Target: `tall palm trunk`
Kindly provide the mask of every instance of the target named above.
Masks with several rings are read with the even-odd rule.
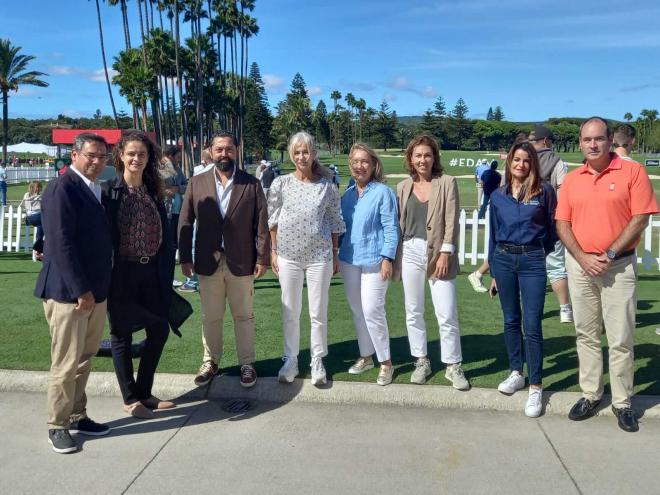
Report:
[[[175,51],[175,63],[176,67],[178,91],[180,104],[181,123],[182,131],[182,154],[184,169],[187,176],[192,176],[192,164],[193,162],[188,133],[187,115],[184,106],[181,72],[179,48],[180,46],[180,22],[178,6],[178,2],[175,1]]]
[[[96,0],[97,17],[99,30],[100,44],[105,77],[111,104],[113,115],[115,122],[117,128],[120,128],[116,110],[111,87],[107,66],[105,51],[104,46],[104,40],[100,10],[99,0]]]
[[[9,96],[8,91],[2,90],[3,119],[2,117],[3,132],[2,149],[3,163],[7,165],[7,146],[9,137],[8,132],[8,100]]]

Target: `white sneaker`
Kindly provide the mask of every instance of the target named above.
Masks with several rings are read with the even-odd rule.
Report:
[[[488,292],[488,289],[484,286],[482,282],[482,278],[477,270],[474,272],[469,274],[468,279],[472,287],[476,292],[483,293]]]
[[[573,323],[574,321],[572,307],[568,305],[565,307],[560,308],[560,322],[563,323]]]
[[[538,388],[534,388],[530,387],[529,391],[529,395],[526,403],[525,410],[525,414],[527,417],[534,418],[541,416],[542,406],[542,389]]]
[[[287,357],[283,357],[284,364],[279,371],[278,376],[278,381],[282,383],[292,383],[297,375],[299,374],[298,363],[297,357]]]
[[[326,371],[324,367],[323,362],[321,357],[312,358],[311,365],[311,383],[316,386],[323,385],[327,383]]]
[[[393,366],[387,366],[381,364],[379,373],[377,379],[377,384],[381,386],[385,386],[391,383],[393,378]]]
[[[426,381],[427,377],[431,375],[431,368],[429,359],[426,357],[419,357],[415,363],[415,369],[412,374],[410,379],[411,383],[423,385]]]
[[[465,376],[460,363],[453,365],[448,365],[446,369],[445,378],[452,382],[453,387],[458,390],[467,390],[471,387],[469,383]]]
[[[357,375],[374,368],[373,358],[369,357],[359,357],[353,365],[349,369],[347,373]]]
[[[510,375],[503,381],[499,384],[498,389],[501,393],[509,395],[513,394],[516,391],[524,388],[525,384],[525,378],[520,373],[516,371],[512,371]]]

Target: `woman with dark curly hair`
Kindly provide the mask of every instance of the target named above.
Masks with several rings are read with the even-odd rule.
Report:
[[[113,150],[113,159],[117,174],[116,180],[104,184],[102,199],[111,225],[114,257],[112,279],[108,302],[113,362],[124,402],[124,411],[137,418],[148,419],[153,417],[152,409],[164,409],[174,407],[172,402],[159,400],[151,394],[155,372],[169,333],[168,317],[173,273],[173,262],[171,241],[164,202],[164,186],[159,174],[160,151],[145,133],[135,130],[124,135]],[[136,379],[134,375],[131,349],[133,331],[145,327],[146,335]]]

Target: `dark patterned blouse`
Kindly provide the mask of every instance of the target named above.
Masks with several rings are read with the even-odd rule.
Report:
[[[122,197],[118,212],[119,244],[119,255],[132,257],[153,256],[158,252],[162,239],[162,227],[159,213],[153,200],[147,192],[146,186],[133,187],[127,187],[126,192]]]

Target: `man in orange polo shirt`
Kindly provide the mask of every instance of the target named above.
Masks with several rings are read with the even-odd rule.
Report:
[[[643,166],[638,163],[624,160],[610,151],[613,139],[611,131],[606,121],[599,117],[592,117],[583,123],[580,130],[580,148],[585,158],[584,165],[566,175],[556,212],[557,230],[560,238],[568,250],[566,265],[574,313],[579,363],[579,382],[584,396],[570,409],[569,418],[573,420],[583,420],[594,414],[603,393],[603,369],[601,343],[602,326],[604,322],[609,348],[609,368],[613,411],[617,417],[619,426],[626,431],[638,431],[638,424],[630,403],[633,390],[633,334],[635,326],[637,268],[635,249],[640,240],[640,234],[647,227],[650,215],[659,211],[650,180]]]

